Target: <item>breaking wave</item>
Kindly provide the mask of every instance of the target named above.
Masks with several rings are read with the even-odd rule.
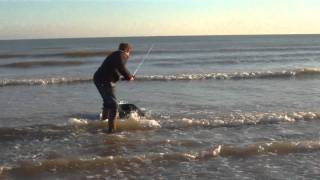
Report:
[[[59,173],[65,173],[97,170],[112,174],[112,168],[116,167],[119,170],[142,169],[152,166],[158,167],[164,164],[160,163],[165,161],[171,163],[198,161],[206,160],[218,157],[239,157],[243,158],[262,155],[284,155],[292,153],[310,153],[320,150],[320,140],[305,140],[303,141],[275,141],[259,143],[255,143],[244,145],[232,145],[224,144],[216,145],[212,148],[207,149],[197,152],[178,152],[156,153],[150,153],[134,155],[128,155],[108,156],[104,157],[72,159],[62,158],[48,160],[44,160],[40,162],[24,162],[12,167],[0,167],[0,178],[21,177],[37,177],[49,172],[56,174]]]
[[[38,79],[20,79],[22,80],[16,79],[5,79],[0,81],[0,87],[11,86],[19,86],[23,85],[25,86],[42,85],[61,84],[71,84],[80,83],[91,82],[92,80],[92,78],[68,78],[62,77],[60,78],[56,78]]]
[[[276,79],[313,78],[320,76],[320,68],[304,68],[302,69],[292,70],[276,71],[254,72],[246,72],[224,73],[218,73],[196,74],[189,74],[167,75],[160,75],[138,76],[136,80],[139,81],[172,81],[195,80],[238,80],[261,79]],[[73,78],[59,77],[57,78],[35,79],[4,79],[0,80],[0,87],[8,86],[31,85],[29,86],[36,85],[64,84],[86,83],[92,81],[92,77],[78,78]]]
[[[186,80],[205,80],[209,79],[220,80],[238,80],[245,79],[243,80],[250,79],[276,79],[297,78],[305,78],[310,76],[314,77],[316,75],[320,75],[320,69],[316,68],[302,68],[304,69],[290,70],[285,70],[276,72],[272,71],[258,72],[246,72],[224,73],[218,73],[196,74],[190,74],[168,75],[157,75],[138,77],[138,80],[153,81],[165,81]]]
[[[284,122],[308,121],[313,120],[320,120],[320,112],[280,112],[278,113],[274,112],[268,113],[250,112],[245,113],[234,113],[218,115],[214,115],[213,117],[205,119],[196,119],[184,118],[176,120],[168,120],[161,125],[165,128],[182,128],[203,127],[236,127],[246,125],[269,124]]]
[[[294,141],[290,142],[282,141],[277,141],[261,143],[257,143],[246,145],[241,146],[233,145],[219,145],[211,149],[202,151],[200,153],[196,154],[195,158],[199,159],[203,159],[220,156],[223,157],[233,156],[238,157],[244,157],[256,155],[267,154],[274,154],[283,155],[291,153],[297,153],[301,152],[306,153],[304,152],[319,151],[320,149],[320,141],[315,140],[313,141]]]
[[[63,125],[53,125],[51,124],[35,125],[24,127],[0,127],[0,141],[11,141],[25,139],[34,139],[53,138],[57,138],[71,135],[76,132],[80,131],[89,132],[98,132],[107,127],[108,121],[100,121],[99,118],[89,119],[83,118],[74,117],[70,118],[68,123]],[[130,114],[128,118],[116,120],[117,131],[147,130],[157,129],[162,127],[157,120],[151,119],[148,116],[144,117],[139,116],[138,113],[135,112]]]
[[[145,117],[141,117],[136,113],[131,113],[128,119],[119,119],[116,126],[119,131],[146,130],[151,130],[163,128],[166,129],[176,129],[201,128],[237,127],[245,126],[249,125],[270,124],[285,122],[293,123],[299,121],[311,121],[320,120],[320,112],[277,112],[270,113],[246,112],[240,113],[234,113],[213,115],[211,118],[201,119],[194,119],[186,118],[178,119],[170,118],[166,119],[153,117],[149,115]],[[107,121],[100,121],[98,117],[92,118],[87,118],[71,117],[67,125],[36,125],[24,127],[4,127],[0,128],[0,140],[5,141],[20,140],[22,139],[51,137],[53,138],[71,134],[80,130],[87,132],[96,132],[107,127]]]
[[[124,120],[121,119],[116,121],[116,124],[117,130],[123,131],[124,130],[144,130],[157,129],[161,127],[160,123],[158,121],[139,116],[138,113],[131,113],[129,117]],[[107,125],[108,120],[104,121],[97,120],[93,120],[78,118],[71,118],[70,117],[69,122],[73,127],[79,128],[102,129],[106,127]]]

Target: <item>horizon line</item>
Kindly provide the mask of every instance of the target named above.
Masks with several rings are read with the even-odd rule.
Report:
[[[320,35],[320,33],[295,33],[289,34],[291,33],[285,34],[280,34],[282,33],[276,34],[271,34],[265,33],[267,34],[227,34],[207,35],[152,35],[132,36],[99,36],[75,37],[63,37],[43,38],[28,38],[8,39],[0,39],[0,41],[10,41],[29,40],[54,40],[73,39],[89,39],[108,38],[145,38],[164,37],[196,37],[215,36],[292,36],[296,35],[297,36],[302,35],[300,36],[307,35]]]

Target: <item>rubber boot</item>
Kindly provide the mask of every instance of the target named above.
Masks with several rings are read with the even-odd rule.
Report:
[[[115,132],[116,128],[116,125],[115,120],[116,122],[117,109],[109,109],[108,116],[108,133],[112,133]]]
[[[102,113],[101,119],[100,120],[102,121],[108,119],[109,113],[109,109],[107,109],[103,108]]]

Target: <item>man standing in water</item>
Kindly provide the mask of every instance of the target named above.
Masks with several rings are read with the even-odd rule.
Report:
[[[106,58],[102,64],[95,73],[93,78],[95,84],[103,100],[102,120],[108,119],[108,133],[111,133],[115,131],[115,121],[118,109],[118,105],[116,97],[114,92],[116,83],[120,79],[120,75],[122,75],[126,81],[131,81],[135,79],[133,75],[127,70],[126,65],[128,59],[132,50],[131,46],[127,43],[121,43],[117,51],[113,52]]]

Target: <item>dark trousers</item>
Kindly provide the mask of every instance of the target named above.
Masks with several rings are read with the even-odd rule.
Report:
[[[116,97],[114,91],[115,91],[115,87],[113,83],[109,82],[99,82],[95,81],[95,84],[103,100],[103,108],[110,109],[117,109],[118,107],[118,105]]]
[[[115,130],[115,126],[114,121],[115,120],[118,109],[118,105],[114,91],[115,91],[115,84],[110,82],[104,82],[94,81],[95,85],[97,88],[103,100],[103,107],[102,116],[102,120],[108,119],[109,132],[111,133],[112,132]]]

